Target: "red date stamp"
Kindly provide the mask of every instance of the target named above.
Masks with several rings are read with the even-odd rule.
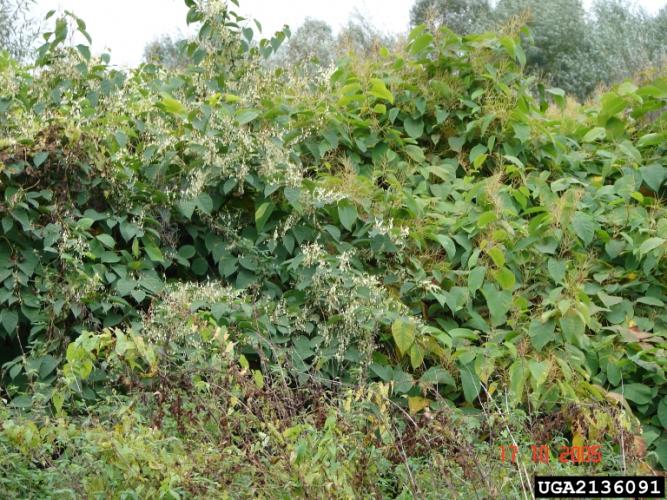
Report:
[[[554,459],[561,463],[584,464],[599,464],[602,460],[602,453],[600,445],[581,446],[574,446],[562,445]],[[533,463],[550,463],[552,459],[552,454],[551,449],[548,444],[530,445],[531,459]],[[520,449],[518,445],[500,445],[500,459],[502,463],[507,462],[516,463],[519,457]]]

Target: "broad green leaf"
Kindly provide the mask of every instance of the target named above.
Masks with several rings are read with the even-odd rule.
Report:
[[[552,320],[545,322],[543,322],[537,319],[533,319],[530,324],[528,333],[535,348],[540,351],[550,342],[554,341],[556,338],[555,329],[556,323]]]
[[[45,162],[48,157],[48,152],[38,152],[40,153],[36,153],[33,157],[33,164],[36,168],[40,166]]]
[[[265,201],[259,206],[255,212],[255,218],[256,228],[258,232],[262,231],[266,223],[273,212],[275,208],[274,202],[269,201]]]
[[[429,46],[433,39],[432,35],[428,33],[423,33],[413,39],[410,45],[410,53],[414,55],[419,53],[423,51]]]
[[[639,255],[643,256],[663,245],[667,240],[657,237],[649,238],[642,243],[639,248]]]
[[[502,268],[505,264],[505,256],[503,251],[499,247],[495,246],[487,249],[487,254],[490,256],[494,263],[498,268]]]
[[[548,360],[543,361],[531,360],[528,363],[533,389],[537,391],[547,380],[551,367],[551,365]]]
[[[496,274],[496,280],[503,290],[510,290],[514,289],[516,283],[516,279],[514,273],[509,269],[503,266]]]
[[[410,348],[415,341],[416,333],[416,326],[412,321],[405,319],[399,317],[392,325],[392,336],[401,355],[404,355]]]
[[[613,392],[621,394],[628,400],[640,405],[648,404],[653,400],[653,390],[646,385],[639,383],[628,383],[614,389]]]
[[[479,217],[477,221],[477,226],[480,228],[485,228],[489,224],[497,220],[497,214],[493,211],[489,211],[482,213]]]
[[[96,235],[96,239],[102,243],[102,244],[108,248],[114,248],[115,246],[115,241],[110,235],[106,234],[101,234],[97,236]]]
[[[380,99],[387,100],[389,103],[394,104],[394,97],[392,93],[388,89],[383,81],[379,79],[371,79],[371,87],[370,94]]]
[[[403,148],[408,155],[408,156],[416,162],[420,163],[426,160],[423,151],[419,146],[413,145],[408,145]]]
[[[177,203],[178,210],[182,213],[181,214],[188,219],[192,219],[191,218],[197,205],[194,200],[182,200]]]
[[[495,327],[502,325],[506,322],[508,313],[512,304],[512,296],[510,292],[498,290],[495,286],[489,283],[485,283],[482,289],[482,292],[486,300],[491,318],[491,325]]]
[[[566,268],[567,264],[566,261],[550,258],[547,264],[547,268],[550,276],[554,283],[559,284],[563,283],[564,279],[566,275]]]
[[[244,125],[249,123],[256,119],[260,114],[257,110],[249,109],[243,110],[238,110],[236,117],[240,125]]]
[[[424,351],[417,343],[413,343],[409,350],[410,360],[411,365],[414,370],[418,369],[422,364],[424,360]]]
[[[421,376],[420,381],[421,384],[443,384],[455,387],[456,385],[454,378],[451,375],[446,369],[438,367],[431,367]]]
[[[183,114],[187,113],[187,110],[183,104],[177,100],[169,96],[164,96],[161,101],[162,107],[168,112],[174,114]]]
[[[156,246],[152,244],[148,243],[149,244],[145,244],[145,249],[146,253],[151,261],[156,262],[163,262],[164,258],[162,253],[160,249]]]
[[[352,231],[353,228],[358,216],[356,205],[351,202],[347,200],[341,200],[338,204],[338,215],[341,223],[348,231]]]
[[[440,234],[435,236],[437,240],[446,252],[449,259],[452,260],[456,257],[456,247],[454,241],[447,235]]]
[[[468,279],[468,288],[471,295],[475,295],[473,294],[482,287],[486,273],[487,269],[485,266],[480,266],[473,269],[469,272]]]
[[[637,147],[652,146],[660,144],[664,144],[667,140],[667,131],[662,133],[651,133],[643,135],[637,142]]]
[[[582,240],[585,246],[588,246],[593,240],[596,231],[599,227],[598,223],[587,213],[577,211],[572,219],[572,226],[576,235]]]
[[[196,199],[196,204],[199,209],[204,213],[208,215],[212,214],[213,206],[213,201],[210,195],[206,193],[200,193]]]
[[[469,403],[473,402],[480,396],[481,383],[479,378],[475,371],[472,363],[459,367],[461,382],[465,400]]]
[[[560,318],[560,325],[564,340],[568,343],[575,345],[581,348],[588,346],[588,339],[585,333],[586,327],[580,316],[575,311],[568,311],[564,316]]]
[[[18,324],[19,318],[17,312],[7,309],[3,309],[0,313],[0,321],[6,333],[12,334],[14,333]]]
[[[653,164],[640,167],[640,171],[643,180],[649,188],[655,192],[658,192],[667,177],[667,168],[658,164]]]
[[[191,259],[196,253],[195,247],[191,245],[184,245],[179,249],[178,253],[180,257],[187,260]]]
[[[422,119],[413,119],[409,117],[404,120],[404,127],[409,136],[416,139],[420,138],[423,134],[424,130],[424,123]]]
[[[523,395],[525,382],[528,374],[524,367],[524,361],[520,359],[514,362],[510,367],[509,371],[510,381],[509,385],[512,398],[514,402],[521,402]]]
[[[586,143],[591,143],[600,140],[604,139],[606,136],[606,129],[603,127],[594,127],[587,132],[584,136],[582,140]]]
[[[664,396],[658,405],[657,414],[660,422],[663,428],[667,429],[667,396]]]

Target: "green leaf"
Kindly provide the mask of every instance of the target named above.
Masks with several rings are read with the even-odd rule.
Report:
[[[386,100],[392,104],[394,104],[394,97],[392,93],[388,89],[383,81],[379,79],[375,78],[371,80],[371,89],[369,93],[375,97]]]
[[[529,370],[532,381],[533,388],[536,390],[544,384],[547,380],[550,370],[551,366],[548,361],[544,361],[530,360],[528,363]]]
[[[468,279],[468,288],[471,295],[472,295],[478,290],[482,287],[487,269],[484,265],[473,269],[469,272]]]
[[[477,221],[477,226],[480,228],[485,228],[489,224],[497,220],[497,216],[495,212],[491,210],[486,212],[485,212],[480,215]]]
[[[208,215],[212,214],[213,206],[213,201],[210,195],[206,193],[202,193],[197,196],[196,200],[196,204],[199,209],[204,213]]]
[[[656,441],[655,448],[655,452],[658,458],[658,460],[663,470],[667,470],[667,437]]]
[[[404,355],[410,348],[415,341],[416,333],[416,327],[413,322],[402,318],[399,318],[393,322],[391,330],[392,330],[392,336],[401,355]]]
[[[452,260],[456,257],[456,247],[454,241],[447,235],[440,234],[435,237],[436,239],[447,253],[448,259]]]
[[[115,240],[109,235],[105,234],[101,234],[97,236],[96,235],[96,239],[102,243],[102,244],[108,248],[114,248],[115,246]]]
[[[149,244],[145,244],[145,249],[146,253],[151,261],[160,263],[164,261],[163,255],[160,249],[156,246],[152,244],[148,243]]]
[[[667,240],[657,237],[653,237],[646,240],[641,244],[639,248],[639,252],[640,256],[644,256],[653,250],[663,245]]]
[[[424,351],[417,343],[413,343],[409,351],[410,358],[410,362],[413,369],[418,369],[422,365],[424,358]]]
[[[169,96],[164,95],[161,101],[162,107],[168,112],[174,114],[186,114],[187,110],[183,104],[177,100]]]
[[[515,274],[509,269],[503,266],[496,274],[496,280],[503,290],[511,290],[515,287],[516,281]]]
[[[438,367],[431,367],[421,376],[420,381],[421,384],[443,384],[455,387],[456,385],[454,378],[451,375],[446,369]]]
[[[642,136],[637,142],[637,147],[652,146],[660,144],[667,142],[667,131],[662,133],[650,133]]]
[[[358,216],[356,205],[355,205],[348,200],[341,200],[338,204],[338,215],[341,223],[348,231],[352,231],[353,228]]]
[[[423,51],[429,46],[433,39],[432,35],[428,33],[422,33],[422,34],[413,39],[409,49],[411,54],[416,55]]]
[[[505,256],[502,250],[499,247],[495,246],[487,250],[487,253],[491,258],[496,266],[499,268],[503,267],[505,264]]]
[[[127,296],[135,289],[136,283],[134,280],[126,279],[119,279],[114,285],[117,291],[120,296]]]
[[[667,396],[664,396],[658,405],[657,414],[659,420],[663,428],[667,429]]]
[[[471,363],[464,366],[459,366],[461,382],[465,399],[469,403],[473,402],[480,396],[481,382],[474,370],[473,364]]]
[[[588,339],[585,333],[586,326],[580,316],[574,311],[568,311],[565,315],[561,317],[559,322],[564,339],[566,342],[582,348],[586,347],[588,343]]]
[[[582,240],[585,246],[588,246],[593,240],[595,233],[599,226],[589,214],[577,211],[572,219],[572,226],[576,235]]]
[[[477,144],[470,150],[469,157],[470,162],[477,166],[481,157],[483,162],[486,158],[485,154],[488,150],[486,146],[482,144]]]
[[[512,304],[512,296],[510,292],[498,290],[495,286],[486,282],[482,289],[482,292],[486,300],[490,313],[492,326],[496,327],[505,323],[507,318],[507,314]]]
[[[15,331],[18,324],[19,317],[16,311],[6,309],[0,310],[0,322],[5,330],[9,334],[13,334]]]
[[[259,206],[255,212],[255,218],[256,228],[258,232],[262,231],[266,223],[273,212],[275,208],[275,204],[270,201],[265,201]]]
[[[20,408],[24,409],[32,407],[32,396],[28,395],[21,395],[12,399],[9,404],[11,407]]]
[[[79,219],[76,224],[79,229],[85,230],[90,229],[94,223],[94,219],[85,217],[80,219]]]
[[[584,143],[589,143],[604,139],[606,136],[606,129],[603,127],[594,127],[587,132],[582,139]]]
[[[48,152],[38,152],[40,153],[36,153],[33,157],[33,164],[36,168],[40,166],[45,162],[48,157]]]
[[[178,209],[184,217],[190,220],[192,216],[196,207],[196,202],[193,200],[182,200],[177,203]]]
[[[667,177],[667,168],[664,167],[658,164],[650,164],[652,165],[643,166],[639,168],[643,180],[650,189],[657,193]]]
[[[413,145],[408,145],[403,148],[410,158],[416,162],[420,163],[425,161],[424,151],[419,146]]]
[[[653,390],[649,387],[640,383],[630,383],[622,386],[618,387],[611,392],[613,392],[621,394],[628,400],[640,405],[648,404],[652,401],[653,395]]]
[[[413,119],[409,117],[404,120],[404,127],[409,136],[415,139],[419,138],[423,135],[424,129],[424,123],[422,119]]]
[[[59,364],[59,360],[53,356],[49,355],[45,355],[42,360],[39,369],[39,377],[43,380],[55,370]]]
[[[550,276],[554,283],[559,284],[563,283],[564,279],[566,275],[566,268],[567,264],[566,261],[550,258],[547,264],[547,268]]]
[[[192,258],[196,254],[196,250],[194,246],[190,245],[185,245],[180,248],[178,252],[179,256],[186,260],[188,260]]]
[[[241,126],[251,122],[257,118],[261,114],[257,111],[252,109],[247,109],[245,110],[240,110],[237,113],[237,120]]]
[[[510,382],[509,386],[512,399],[516,402],[521,402],[523,396],[525,381],[527,377],[527,373],[525,369],[523,360],[520,359],[513,362],[509,370]]]

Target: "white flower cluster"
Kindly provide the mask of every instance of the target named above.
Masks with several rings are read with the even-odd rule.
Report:
[[[301,246],[301,252],[303,256],[303,263],[305,267],[310,267],[316,264],[322,267],[325,265],[324,260],[326,253],[323,247],[318,243],[317,242]]]

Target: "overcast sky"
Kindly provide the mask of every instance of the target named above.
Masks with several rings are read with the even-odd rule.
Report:
[[[113,63],[121,65],[136,65],[141,61],[145,45],[163,33],[187,32],[185,20],[186,9],[183,0],[37,0],[36,15],[41,17],[51,9],[69,9],[85,20],[93,40],[94,52],[110,49]],[[403,32],[409,24],[409,11],[415,0],[240,0],[241,13],[257,19],[262,23],[265,37],[287,24],[294,30],[308,17],[324,20],[338,30],[356,10],[383,32]],[[651,13],[655,13],[666,4],[667,0],[639,0],[638,3]],[[584,0],[587,5],[592,0]]]

